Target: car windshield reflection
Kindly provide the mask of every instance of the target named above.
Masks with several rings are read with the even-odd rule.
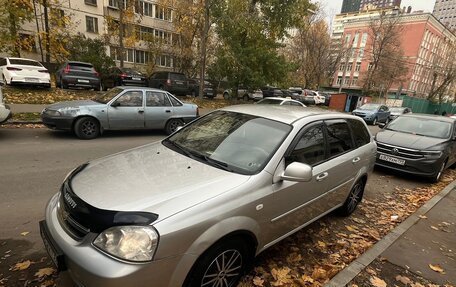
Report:
[[[208,115],[194,123],[183,128],[169,138],[163,141],[164,145],[187,156],[218,168],[242,174],[251,175],[258,173],[266,164],[291,130],[291,126],[271,120],[255,116],[231,112],[219,111]]]
[[[93,102],[94,101],[101,103],[106,104],[112,99],[119,94],[122,90],[123,89],[118,88],[115,88],[111,89],[107,92],[97,96],[93,98]]]
[[[451,124],[446,122],[436,120],[424,119],[416,117],[399,117],[393,121],[387,126],[387,130],[402,132],[407,133],[418,135],[444,139],[449,138],[451,133]]]

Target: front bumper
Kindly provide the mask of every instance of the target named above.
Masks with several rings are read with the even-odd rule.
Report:
[[[45,227],[51,239],[51,244],[55,244],[55,249],[62,252],[64,265],[70,276],[77,286],[105,286],[116,287],[135,286],[139,287],[144,286],[159,286],[163,287],[170,286],[181,286],[185,279],[185,275],[176,279],[175,271],[176,267],[184,261],[189,261],[189,257],[194,257],[191,255],[185,255],[169,257],[143,264],[134,264],[120,261],[112,258],[100,252],[92,246],[92,242],[96,238],[97,234],[91,233],[87,234],[81,241],[77,241],[68,235],[61,225],[57,215],[57,207],[59,203],[59,194],[56,194],[49,202],[46,209]]]
[[[12,113],[8,107],[8,106],[5,105],[5,109],[0,110],[0,124],[1,124],[7,121],[8,119],[12,118],[13,113]]]
[[[430,159],[426,158],[418,159],[412,159],[388,154],[377,151],[376,160],[375,165],[398,171],[420,176],[431,177],[435,175],[439,170],[443,162],[444,158],[443,156],[437,159]],[[399,165],[394,163],[379,159],[382,154],[387,156],[391,156],[396,158],[405,160],[405,165]]]
[[[44,113],[41,114],[41,119],[44,125],[50,129],[61,130],[71,131],[74,118],[70,117],[52,117]]]

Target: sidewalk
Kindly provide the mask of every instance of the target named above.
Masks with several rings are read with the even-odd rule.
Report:
[[[442,286],[456,286],[456,182],[453,182],[392,231],[363,255],[348,266],[332,279],[326,286],[336,287],[347,286],[431,286],[435,284]],[[379,285],[374,284],[373,281]]]
[[[13,114],[18,113],[33,113],[40,112],[48,105],[36,104],[8,104]]]

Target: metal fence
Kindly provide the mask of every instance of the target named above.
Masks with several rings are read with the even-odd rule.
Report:
[[[437,114],[441,114],[445,112],[448,114],[456,114],[456,103],[441,103],[443,104],[434,103],[428,100],[420,98],[416,98],[408,96],[403,95],[401,98],[402,102],[402,107],[407,107],[411,108],[414,113]]]

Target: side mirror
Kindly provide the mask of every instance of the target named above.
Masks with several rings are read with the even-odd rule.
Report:
[[[112,103],[111,106],[114,107],[119,107],[120,105],[120,103],[116,101]]]
[[[312,178],[312,167],[306,164],[305,164],[298,162],[294,162],[289,165],[286,168],[281,178],[283,180],[298,182],[307,182],[311,180]]]
[[[382,130],[386,125],[386,123],[377,122],[379,123],[377,124]]]

